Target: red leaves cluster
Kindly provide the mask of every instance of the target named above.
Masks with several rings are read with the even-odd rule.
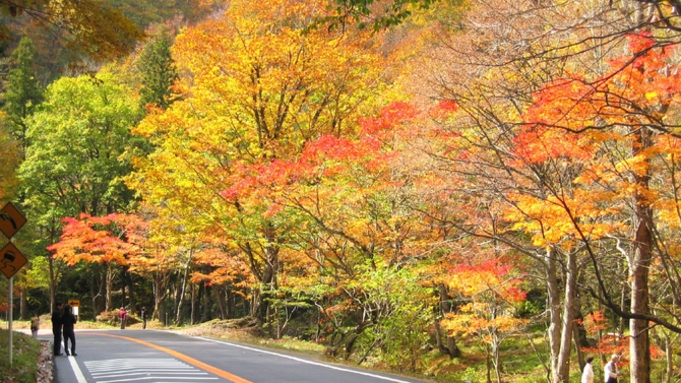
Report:
[[[60,242],[51,245],[47,249],[54,252],[54,257],[62,259],[69,265],[74,265],[80,261],[101,263],[106,262],[111,262],[123,265],[127,264],[127,257],[139,250],[139,246],[135,243],[141,240],[141,232],[146,230],[144,222],[134,215],[111,214],[103,217],[95,217],[82,213],[79,219],[67,218],[63,220],[65,224]]]

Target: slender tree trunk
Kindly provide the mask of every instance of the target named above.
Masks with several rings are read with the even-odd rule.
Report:
[[[129,310],[131,313],[135,313],[139,310],[137,310],[136,296],[134,287],[135,285],[131,274],[128,271],[126,266],[123,271],[124,276],[124,280],[127,286],[129,302],[129,306],[130,306]]]
[[[649,270],[652,260],[653,236],[649,225],[652,218],[652,209],[645,192],[649,189],[650,174],[648,169],[644,174],[636,173],[634,177],[639,191],[636,197],[636,220],[637,224],[634,241],[634,253],[629,259],[629,263],[631,291],[631,313],[649,314]],[[649,325],[648,321],[639,319],[630,319],[630,369],[631,383],[650,383],[650,343],[648,329]],[[641,155],[644,150],[649,147],[652,133],[649,128],[639,127],[638,131],[635,136],[632,153],[634,157]]]
[[[194,249],[192,247],[189,251],[189,255],[186,263],[185,264],[182,277],[181,284],[178,295],[177,303],[177,307],[176,320],[177,325],[182,325],[183,321],[182,310],[187,282],[187,278],[193,256]]]
[[[27,303],[27,292],[25,287],[21,286],[20,289],[20,311],[19,309],[20,315],[20,320],[28,320],[27,311],[28,306]]]
[[[106,286],[105,291],[105,311],[111,311],[113,306],[112,305],[113,276],[113,272],[111,264],[107,262],[106,266],[105,285]]]
[[[558,281],[560,277],[558,271],[557,252],[549,247],[546,258],[546,278],[548,297],[548,304],[550,316],[550,324],[548,332],[551,355],[551,383],[567,383],[569,379],[570,356],[575,308],[577,292],[576,286],[577,282],[577,264],[575,254],[566,253],[566,265],[564,283],[564,294],[562,300]]]
[[[674,365],[673,361],[674,355],[673,353],[672,342],[669,335],[663,330],[664,340],[665,352],[666,356],[665,373],[665,378],[663,383],[670,383],[673,372]]]
[[[564,300],[562,319],[562,331],[560,345],[560,349],[558,357],[558,373],[554,382],[569,382],[570,361],[570,357],[572,337],[577,291],[577,263],[575,253],[567,252]]]
[[[558,363],[560,351],[560,309],[561,305],[558,280],[557,263],[553,250],[549,248],[546,255],[546,273],[547,295],[547,304],[550,317],[550,323],[548,331],[550,352],[551,356],[551,381],[556,382],[560,381],[559,372],[559,365]]]
[[[192,283],[190,286],[191,294],[191,301],[190,320],[190,324],[193,325],[195,324],[195,316],[197,313],[197,307],[196,303],[197,299],[197,291],[196,285]]]

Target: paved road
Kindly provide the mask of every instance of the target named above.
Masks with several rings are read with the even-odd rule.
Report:
[[[191,337],[167,331],[151,330],[76,330],[77,356],[55,356],[55,383],[132,383],[136,382],[151,383],[226,383],[352,383],[424,383],[419,380],[319,362],[315,360],[249,346],[197,337]],[[40,338],[49,340],[50,334],[41,332]]]

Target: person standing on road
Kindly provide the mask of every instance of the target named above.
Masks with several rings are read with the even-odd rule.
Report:
[[[78,356],[75,351],[76,347],[76,343],[74,330],[74,326],[77,321],[75,316],[72,311],[72,307],[68,304],[64,306],[64,312],[62,317],[63,329],[64,347],[66,355]],[[71,348],[69,353],[69,339],[71,342]]]
[[[141,318],[143,326],[143,329],[146,329],[146,322],[147,320],[146,315],[146,311],[145,307],[142,307],[141,312]]]
[[[606,383],[617,383],[618,374],[618,369],[617,364],[620,358],[619,354],[613,354],[610,361],[605,365],[604,370],[604,379]]]
[[[53,336],[54,334],[53,352],[55,356],[62,355],[61,351],[62,333],[62,312],[63,304],[60,302],[56,302],[56,307],[53,311],[51,316],[52,328]]]
[[[40,319],[37,313],[31,318],[30,323],[30,328],[33,338],[37,338],[40,325]]]
[[[581,383],[593,383],[594,379],[594,375],[593,371],[592,364],[594,358],[593,357],[590,357],[586,358],[586,363],[584,367],[583,372],[581,379]]]
[[[127,316],[127,312],[125,308],[126,307],[121,307],[119,315],[120,317],[120,329],[125,329],[126,322]]]

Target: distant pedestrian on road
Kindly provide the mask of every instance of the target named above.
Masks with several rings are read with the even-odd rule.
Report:
[[[76,343],[74,330],[74,326],[77,321],[75,316],[72,311],[72,307],[67,304],[64,307],[64,312],[62,316],[63,329],[64,347],[66,355],[77,356],[76,351]],[[71,343],[70,353],[69,351],[69,339]]]
[[[618,381],[617,379],[619,374],[617,364],[621,357],[617,354],[613,354],[610,361],[605,365],[604,370],[604,379],[606,383],[617,383]]]
[[[125,308],[126,307],[121,307],[119,315],[120,317],[120,329],[125,329],[126,322],[127,316],[127,312]]]
[[[53,352],[55,356],[62,355],[61,351],[62,333],[62,314],[63,304],[60,302],[56,302],[56,307],[53,311],[51,317],[52,327],[52,331],[54,336],[53,345]]]
[[[146,311],[145,307],[142,307],[141,312],[141,318],[143,325],[143,329],[146,329],[147,319],[146,315]]]
[[[592,364],[594,358],[592,357],[587,357],[583,372],[581,379],[581,383],[593,383],[594,379],[594,375],[593,371]]]
[[[40,320],[39,316],[36,314],[31,318],[30,323],[30,328],[33,338],[37,338],[40,325]]]

